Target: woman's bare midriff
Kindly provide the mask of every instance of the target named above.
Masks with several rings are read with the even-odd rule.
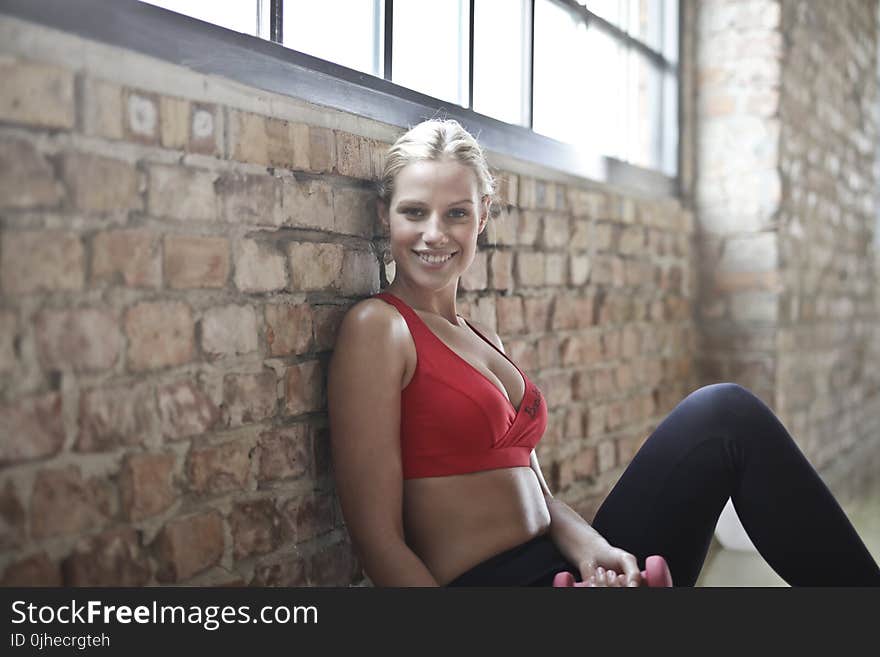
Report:
[[[404,480],[404,526],[407,544],[420,557],[439,584],[443,586],[472,567],[492,556],[546,532],[550,525],[550,515],[536,473],[529,467],[513,467],[459,475]]]

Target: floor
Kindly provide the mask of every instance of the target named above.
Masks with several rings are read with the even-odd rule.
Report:
[[[757,552],[723,548],[717,540],[713,540],[706,562],[696,585],[700,587],[782,587],[787,585],[766,563]],[[859,501],[842,505],[845,511],[876,561],[880,564],[880,488]]]

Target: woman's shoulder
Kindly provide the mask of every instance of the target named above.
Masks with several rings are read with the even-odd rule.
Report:
[[[405,329],[405,321],[397,309],[390,304],[378,298],[368,297],[355,302],[344,314],[341,321],[337,340],[356,339],[373,339],[390,336],[394,337],[400,332],[401,324]]]

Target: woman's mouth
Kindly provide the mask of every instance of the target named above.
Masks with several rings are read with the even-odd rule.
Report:
[[[439,268],[443,266],[455,256],[458,252],[442,255],[431,255],[420,253],[414,250],[414,252],[422,262],[430,268]]]

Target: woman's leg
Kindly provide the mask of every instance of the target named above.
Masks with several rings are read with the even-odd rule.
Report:
[[[700,573],[718,518],[729,496],[752,542],[771,567],[790,585],[880,585],[880,570],[836,500],[773,412],[756,396],[738,384],[724,383],[701,387],[681,401],[645,442],[599,509],[591,525],[613,545],[634,553],[643,568],[645,557],[658,553],[666,558],[676,585],[694,585]]]

